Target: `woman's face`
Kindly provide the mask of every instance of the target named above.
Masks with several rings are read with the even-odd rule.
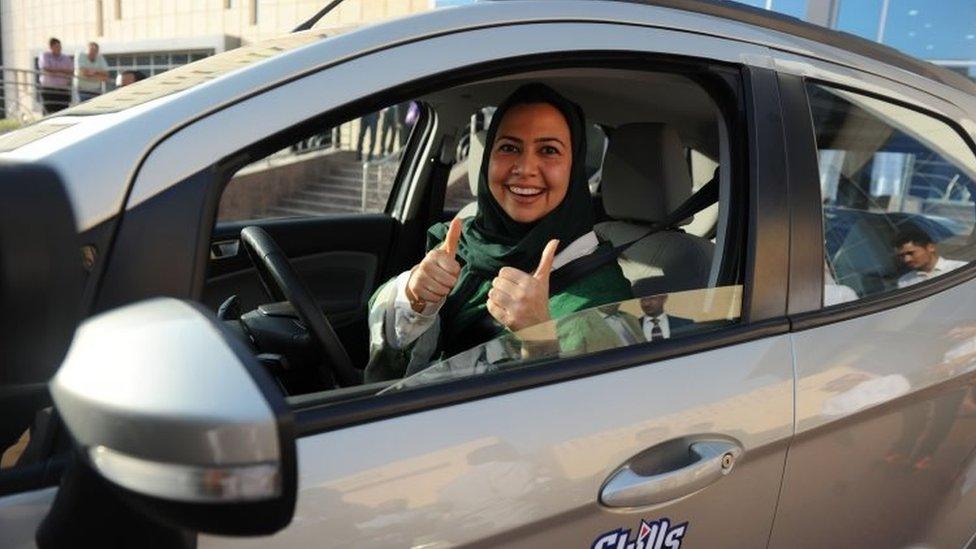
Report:
[[[545,216],[560,204],[566,195],[571,174],[572,158],[570,131],[565,118],[554,106],[544,103],[518,105],[508,110],[501,121],[491,150],[488,169],[488,186],[494,198],[513,220],[524,223],[534,222]]]

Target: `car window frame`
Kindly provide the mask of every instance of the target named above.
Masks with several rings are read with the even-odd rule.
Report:
[[[296,411],[299,432],[304,435],[470,400],[606,372],[788,332],[786,316],[788,240],[787,192],[778,182],[785,167],[783,146],[757,146],[761,143],[782,143],[783,130],[774,70],[768,68],[768,48],[751,43],[686,31],[622,24],[561,22],[546,23],[545,34],[554,45],[538,46],[533,54],[513,51],[500,57],[479,53],[480,60],[446,65],[443,70],[428,69],[422,81],[438,81],[437,88],[445,85],[447,75],[474,81],[475,76],[515,70],[518,63],[541,62],[550,69],[560,62],[581,67],[585,60],[630,60],[640,67],[660,71],[660,64],[704,66],[711,71],[726,71],[719,79],[734,80],[735,109],[729,116],[734,128],[729,140],[735,147],[730,157],[747,219],[732,219],[743,236],[729,239],[723,255],[731,251],[741,255],[737,261],[724,262],[742,272],[743,304],[741,325],[721,332],[662,343],[654,349],[629,348],[555,362],[524,371],[472,380],[470,387],[457,383],[444,387],[422,388],[389,398],[354,399],[334,406],[314,406]],[[140,184],[143,172],[164,164],[173,150],[157,154],[167,141],[198,124],[220,124],[222,111],[254,100],[257,106],[277,95],[278,88],[263,89],[175,129],[148,151],[142,161],[129,194],[118,241],[130,236],[128,246],[142,249],[143,255],[155,248],[141,238],[162,220],[174,215],[186,220],[186,226],[175,230],[171,218],[166,226],[184,235],[167,234],[168,241],[181,247],[179,260],[186,259],[163,293],[189,299],[198,298],[205,278],[210,232],[216,212],[219,182],[215,163],[172,184],[166,171],[157,172]],[[334,107],[325,113],[341,120],[405,97],[419,97],[423,82],[405,80],[376,87],[380,91]],[[588,51],[566,37],[582,27],[588,29],[593,40],[604,42],[608,32],[624,45]],[[99,302],[104,308],[142,297],[133,291]],[[451,40],[466,40],[472,34],[490,32],[487,28],[451,33]],[[109,265],[116,270],[116,282],[134,273],[129,265]],[[538,33],[535,25],[511,24],[508,31]],[[174,205],[190,201],[204,210],[178,211]],[[413,177],[401,192],[416,193],[419,178]],[[387,49],[348,61],[387,54]],[[491,29],[493,40],[501,45],[496,29]],[[154,272],[155,279],[166,278],[165,273]],[[280,86],[299,84],[297,78]],[[417,163],[430,155],[417,154]],[[147,269],[152,260],[134,269]],[[411,48],[414,43],[389,48]],[[318,78],[318,72],[304,76]]]
[[[780,73],[784,115],[796,126],[791,128],[791,135],[796,137],[787,143],[790,162],[791,198],[791,223],[794,228],[794,244],[791,248],[791,288],[799,289],[790,293],[790,321],[794,332],[881,312],[927,298],[976,278],[976,260],[960,268],[915,285],[879,293],[848,302],[826,307],[822,304],[823,289],[824,233],[818,157],[815,139],[816,134],[807,89],[808,84],[820,85],[861,95],[914,111],[938,121],[955,131],[970,149],[976,163],[976,141],[962,126],[948,115],[936,110],[842,82],[827,79]],[[962,116],[965,112],[957,106],[949,104]]]
[[[568,358],[553,357],[535,362],[529,368],[515,368],[483,376],[474,376],[382,395],[332,399],[326,392],[321,399],[295,399],[302,405],[294,410],[298,436],[308,436],[363,423],[582,378],[751,341],[788,332],[787,305],[788,207],[786,189],[778,183],[786,163],[781,137],[783,130],[775,71],[740,64],[742,104],[741,120],[734,121],[730,143],[737,143],[730,152],[732,168],[737,173],[733,180],[747,182],[744,196],[738,197],[739,207],[748,217],[743,233],[746,250],[742,257],[742,306],[739,323],[729,327],[647,345],[626,346]],[[737,237],[730,239],[730,247],[744,242]],[[774,143],[766,147],[751,146],[759,143]]]

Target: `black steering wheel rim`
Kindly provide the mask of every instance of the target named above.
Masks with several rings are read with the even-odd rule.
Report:
[[[319,342],[336,380],[343,386],[362,384],[362,375],[352,364],[350,357],[339,339],[326,316],[315,300],[312,293],[302,279],[298,276],[287,257],[269,234],[258,226],[249,226],[242,229],[240,236],[241,242],[256,270],[262,285],[269,298],[278,301],[288,301],[294,308],[306,327]]]

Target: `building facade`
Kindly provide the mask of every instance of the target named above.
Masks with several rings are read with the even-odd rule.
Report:
[[[945,67],[976,80],[976,2],[971,0],[736,0],[741,3],[778,12],[814,23],[857,35],[892,47],[910,55]]]
[[[2,53],[4,102],[10,111],[21,110],[20,118],[29,119],[40,115],[33,91],[36,81],[37,58],[48,46],[49,38],[56,37],[62,42],[64,54],[71,55],[86,51],[88,42],[97,42],[110,67],[110,89],[118,72],[137,69],[148,77],[195,60],[240,46],[287,33],[323,8],[330,0],[0,0],[0,38],[4,47]],[[443,0],[346,0],[317,24],[316,28],[341,30],[418,12],[443,4]]]

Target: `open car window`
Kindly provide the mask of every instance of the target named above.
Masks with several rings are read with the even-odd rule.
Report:
[[[739,321],[741,311],[742,285],[733,285],[645,296],[584,310],[516,332],[510,332],[444,360],[439,361],[385,389],[380,393],[387,393],[479,375],[485,375],[547,361],[636,345],[654,345],[666,340],[682,338],[723,328]]]

